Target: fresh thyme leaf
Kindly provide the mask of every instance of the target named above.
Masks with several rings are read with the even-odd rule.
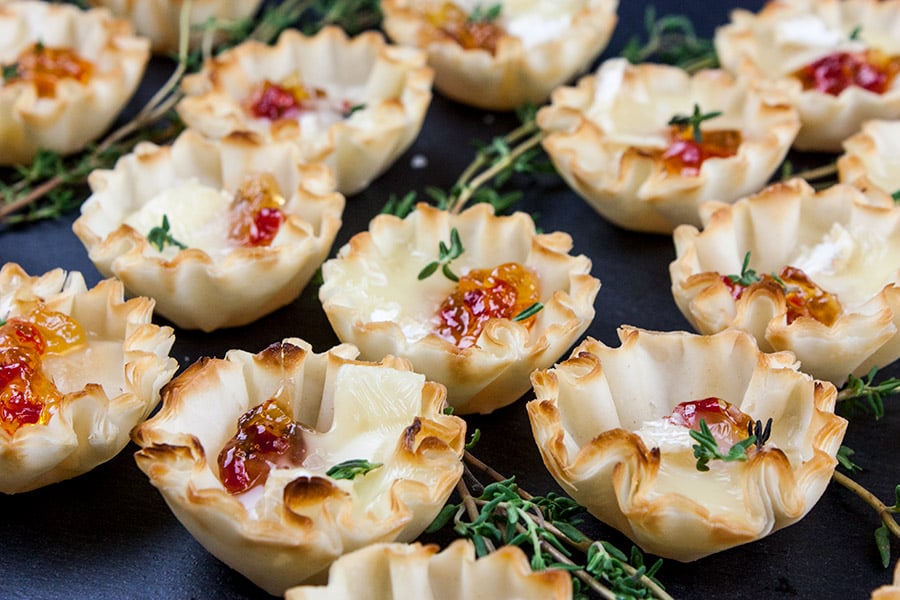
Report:
[[[891,197],[895,203],[896,203],[900,202],[900,190],[895,190],[891,195]]]
[[[626,44],[620,54],[633,64],[650,61],[672,65],[694,72],[703,68],[713,68],[718,66],[718,60],[712,40],[698,37],[690,20],[682,15],[667,15],[657,19],[655,8],[648,5],[644,17],[647,40],[643,44],[639,36],[633,36]]]
[[[423,280],[429,278],[440,267],[445,277],[457,283],[460,280],[450,268],[450,263],[461,255],[464,252],[459,235],[458,231],[455,227],[450,230],[450,245],[448,246],[442,241],[439,242],[439,259],[430,263],[419,272],[418,279]]]
[[[860,409],[866,412],[871,412],[877,421],[885,415],[884,396],[900,393],[900,378],[890,378],[880,383],[875,383],[878,367],[873,367],[864,378],[860,378],[849,374],[846,386],[838,393],[838,402],[852,410]]]
[[[502,3],[497,3],[485,8],[480,4],[476,5],[468,16],[468,21],[471,23],[489,23],[495,21],[500,17],[502,10]]]
[[[445,415],[453,415],[455,410],[453,406],[446,406],[441,412]]]
[[[677,114],[672,117],[668,123],[670,125],[682,128],[686,128],[690,127],[695,142],[699,144],[702,143],[702,138],[701,123],[706,120],[712,119],[721,115],[722,111],[715,111],[707,113],[702,112],[699,105],[696,102],[693,106],[693,111],[691,115]]]
[[[699,422],[700,431],[691,429],[688,435],[698,443],[692,446],[694,456],[697,460],[695,468],[699,471],[709,471],[708,463],[713,460],[721,460],[725,462],[742,461],[747,459],[747,449],[756,442],[756,438],[752,435],[736,443],[723,455],[719,450],[718,443],[712,434],[705,420],[701,418]]]
[[[476,428],[472,434],[470,440],[465,445],[465,449],[469,450],[473,449],[480,439],[481,435],[480,429]]]
[[[855,454],[854,450],[842,444],[837,451],[836,458],[840,466],[841,466],[851,473],[857,473],[862,471],[862,467],[852,461],[850,457]]]
[[[736,275],[732,274],[727,276],[730,281],[735,284],[740,286],[747,287],[762,280],[761,277],[757,275],[756,271],[750,268],[749,267],[751,252],[747,251],[744,257],[740,274]]]
[[[888,568],[890,564],[890,533],[886,525],[884,523],[874,531],[874,537],[881,561],[884,568]]]
[[[414,207],[417,196],[416,191],[410,191],[401,198],[395,194],[391,193],[387,202],[380,212],[383,214],[390,214],[402,218],[411,213]]]
[[[764,427],[760,420],[756,420],[755,422],[748,423],[748,437],[754,437],[757,448],[762,448],[768,440],[771,434],[771,428],[773,420],[770,416]]]
[[[364,459],[352,459],[340,463],[331,467],[325,474],[334,479],[344,479],[351,480],[360,475],[364,475],[373,470],[383,466],[383,463],[372,463]]]
[[[366,104],[362,103],[350,106],[346,111],[344,111],[342,116],[345,118],[348,118],[355,113],[366,108]]]
[[[513,317],[512,320],[517,322],[525,320],[533,316],[539,312],[544,308],[543,304],[539,302],[536,302],[531,305]]]
[[[170,224],[168,220],[167,215],[163,215],[161,226],[154,227],[148,232],[147,236],[148,242],[162,252],[167,245],[172,245],[182,249],[186,249],[185,245],[174,238],[170,233]]]
[[[854,28],[849,35],[849,39],[852,40],[859,40],[862,29],[862,27],[863,26],[859,25],[855,27]]]
[[[12,63],[10,64],[2,65],[2,78],[4,83],[18,76],[18,63]]]

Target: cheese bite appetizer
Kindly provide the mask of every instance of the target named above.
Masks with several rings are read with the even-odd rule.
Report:
[[[99,137],[112,123],[137,88],[149,59],[149,44],[147,39],[136,37],[128,21],[112,18],[108,11],[100,9],[84,11],[72,5],[33,1],[0,2],[0,128],[0,165],[29,164],[40,149],[66,154],[78,151]]]
[[[900,155],[900,121],[871,120],[863,124],[860,131],[843,142],[844,152],[837,161],[840,182],[854,185],[865,192],[867,197],[876,202],[889,206],[894,202],[892,196],[900,190],[900,164],[897,159]]]
[[[182,87],[187,96],[176,106],[178,113],[188,126],[211,138],[220,138],[234,132],[252,132],[269,141],[289,141],[297,145],[304,163],[323,162],[334,171],[339,191],[348,195],[360,191],[385,170],[412,144],[420,130],[431,99],[432,71],[425,64],[425,54],[419,50],[388,45],[380,33],[367,32],[350,39],[338,27],[327,27],[314,36],[307,37],[294,30],[285,30],[274,47],[251,41],[218,55],[198,73],[184,77]]]
[[[435,87],[451,99],[480,108],[495,110],[512,110],[526,103],[542,104],[553,89],[586,70],[607,45],[616,22],[617,0],[508,0],[495,2],[475,0],[385,0],[380,4],[384,15],[383,28],[396,43],[423,48],[428,54],[428,63],[435,69]]]
[[[0,492],[10,494],[28,491],[80,475],[115,456],[128,443],[130,430],[149,415],[160,401],[160,389],[175,373],[178,363],[168,355],[174,341],[172,328],[152,325],[153,300],[138,297],[125,301],[121,282],[107,279],[88,290],[81,274],[56,269],[39,276],[30,276],[17,264],[7,263],[0,270]]]
[[[445,389],[410,370],[407,362],[389,357],[377,364],[355,361],[356,349],[345,344],[318,355],[301,339],[288,338],[254,354],[238,350],[229,351],[224,359],[201,359],[164,388],[162,410],[134,431],[133,440],[141,447],[135,459],[184,526],[211,553],[274,596],[314,578],[321,581],[332,562],[341,555],[377,542],[410,541],[419,535],[439,513],[461,475],[466,422],[444,413]]]
[[[622,346],[614,349],[590,338],[577,347],[568,360],[549,370],[535,372],[532,377],[536,396],[527,406],[534,436],[546,467],[564,490],[599,519],[621,531],[645,551],[684,562],[759,539],[802,518],[820,498],[830,480],[847,423],[833,414],[837,389],[798,371],[795,357],[789,353],[762,354],[750,335],[733,329],[706,337],[682,332],[657,333],[625,326],[618,331]]]

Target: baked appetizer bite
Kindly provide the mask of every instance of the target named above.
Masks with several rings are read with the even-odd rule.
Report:
[[[343,556],[332,564],[327,586],[304,586],[287,589],[285,600],[385,600],[415,598],[419,600],[444,600],[470,598],[514,598],[520,600],[569,600],[572,596],[571,577],[562,570],[532,571],[525,553],[516,546],[505,546],[476,560],[474,546],[469,540],[457,539],[440,553],[436,545],[406,544],[375,544]]]
[[[172,54],[178,51],[181,12],[186,4],[183,0],[88,0],[91,5],[105,7],[118,16],[129,20],[134,26],[139,34],[150,39],[153,52]],[[191,29],[190,46],[195,47],[199,45],[203,37],[202,26],[211,21],[222,23],[232,23],[254,16],[262,0],[191,0],[189,22]]]
[[[286,30],[273,47],[251,40],[208,61],[201,72],[184,77],[182,87],[187,96],[177,106],[178,113],[187,125],[212,138],[220,138],[236,131],[251,131],[265,139],[290,141],[297,145],[303,162],[323,162],[335,171],[339,192],[350,194],[360,191],[385,170],[407,149],[418,135],[431,99],[432,70],[425,65],[425,54],[419,50],[388,45],[380,33],[369,31],[350,39],[338,27],[327,27],[314,36],[307,37],[294,30]]]
[[[884,203],[893,204],[892,196],[900,189],[900,165],[897,158],[900,154],[900,121],[871,120],[863,124],[861,130],[843,142],[844,152],[837,161],[840,182],[851,184],[866,192],[868,197],[886,195],[880,200]]]
[[[576,348],[566,362],[532,375],[536,398],[527,405],[534,436],[546,467],[565,491],[602,521],[618,529],[647,552],[685,562],[761,538],[802,518],[819,499],[831,478],[847,421],[834,415],[836,387],[800,372],[791,353],[762,354],[749,334],[732,329],[706,337],[682,332],[658,333],[625,326],[618,331],[622,346],[613,349],[590,337]]]
[[[873,591],[871,596],[871,600],[900,600],[900,561],[895,565],[894,574],[894,579],[893,584],[885,585],[878,588]]]
[[[553,89],[586,70],[607,45],[617,20],[618,0],[508,0],[495,2],[475,0],[382,0],[381,5],[384,16],[383,26],[389,37],[398,43],[426,49],[428,61],[435,71],[435,87],[451,99],[480,108],[492,110],[511,110],[525,103],[543,104]]]
[[[798,357],[803,371],[840,385],[851,374],[862,376],[872,368],[888,365],[900,356],[900,207],[873,203],[858,189],[841,183],[818,193],[800,178],[770,187],[733,205],[709,203],[702,206],[703,231],[685,224],[673,233],[677,257],[670,266],[673,296],[680,310],[699,332],[710,333],[733,327],[752,333],[763,351],[790,350]]]
[[[40,149],[66,154],[79,150],[100,136],[111,124],[138,86],[149,58],[149,45],[146,39],[136,37],[127,21],[112,18],[107,10],[82,10],[72,5],[33,1],[0,2],[0,141],[0,165],[29,164]]]
[[[156,298],[157,312],[182,328],[210,330],[247,324],[295,300],[329,252],[340,225],[345,201],[335,190],[332,175],[324,165],[301,165],[297,148],[289,143],[264,143],[252,134],[235,134],[218,141],[208,140],[188,129],[170,147],[139,143],[134,152],[120,159],[113,170],[95,170],[88,179],[94,193],[85,202],[73,227],[100,273],[118,276],[131,294]]]
[[[900,117],[900,86],[895,80],[900,67],[900,2],[893,0],[771,0],[757,14],[741,9],[732,12],[731,23],[716,30],[715,45],[720,62],[725,69],[780,82],[800,111],[802,127],[793,146],[798,150],[840,152],[842,141],[857,131],[864,121],[875,118],[891,119]]]
[[[146,418],[159,402],[161,389],[177,370],[177,362],[168,355],[174,341],[172,328],[152,325],[153,300],[138,297],[125,301],[122,283],[109,279],[88,290],[81,274],[55,269],[39,276],[30,276],[16,263],[6,263],[0,270],[0,492],[11,494],[25,492],[80,475],[115,456],[128,442],[131,429]]]
[[[622,228],[644,232],[669,233],[680,223],[699,224],[698,204],[708,200],[731,202],[764,186],[785,156],[799,128],[799,117],[780,92],[718,70],[704,70],[692,76],[677,67],[654,64],[631,65],[622,58],[605,61],[594,74],[582,78],[575,87],[558,88],[553,94],[551,104],[538,111],[537,123],[546,135],[542,143],[563,179],[602,216]]]
[[[311,579],[321,580],[336,557],[375,542],[410,541],[419,535],[438,514],[462,473],[465,422],[444,412],[445,389],[410,370],[407,361],[388,357],[378,364],[355,361],[356,349],[344,344],[318,355],[301,339],[288,338],[255,354],[233,349],[222,359],[201,359],[164,388],[162,410],[133,432],[137,463],[158,489],[178,519],[208,551],[274,596]]]
[[[545,368],[565,353],[589,325],[594,315],[593,303],[600,286],[599,280],[590,275],[591,261],[583,255],[569,256],[573,241],[567,233],[536,234],[532,218],[524,213],[496,217],[488,204],[477,204],[457,215],[421,203],[406,219],[381,214],[371,221],[369,230],[358,234],[322,267],[324,281],[318,293],[326,314],[339,339],[357,345],[364,360],[377,360],[388,354],[409,359],[416,371],[448,387],[448,401],[458,414],[487,413],[513,402],[528,390],[528,376],[535,368]]]

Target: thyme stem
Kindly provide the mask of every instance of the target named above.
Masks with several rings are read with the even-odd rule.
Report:
[[[837,166],[835,162],[830,162],[830,163],[800,172],[792,173],[789,178],[801,178],[807,180],[816,180],[821,179],[835,175],[837,172]]]
[[[897,522],[888,506],[883,503],[878,497],[849,477],[838,471],[833,472],[832,479],[858,496],[875,510],[883,524],[896,538],[900,539],[900,526]]]

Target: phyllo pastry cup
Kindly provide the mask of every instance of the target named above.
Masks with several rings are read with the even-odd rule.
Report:
[[[414,598],[418,600],[431,600],[483,598],[514,598],[518,600],[569,600],[572,596],[571,576],[560,570],[532,571],[525,553],[517,546],[505,546],[476,560],[474,546],[469,540],[457,539],[440,553],[436,545],[407,544],[375,544],[340,557],[330,568],[328,586],[307,586],[290,588],[285,595],[285,600],[386,600]]]
[[[338,27],[327,27],[314,36],[307,37],[294,30],[285,30],[273,47],[251,40],[208,61],[199,73],[184,77],[182,87],[187,96],[177,106],[178,113],[187,125],[212,138],[219,138],[236,131],[251,131],[268,140],[288,140],[297,145],[305,162],[324,162],[335,172],[338,189],[345,194],[359,192],[389,167],[413,142],[421,129],[431,98],[432,70],[425,65],[426,56],[420,50],[388,45],[380,33],[369,31],[350,39]]]
[[[209,141],[188,129],[170,147],[139,143],[134,152],[120,159],[113,170],[95,170],[88,180],[94,192],[83,205],[73,228],[101,274],[118,276],[131,294],[155,297],[158,312],[181,328],[210,330],[247,324],[295,300],[328,254],[341,223],[345,199],[334,190],[333,176],[324,165],[301,165],[297,148],[288,143],[265,143],[250,134],[235,134],[218,141]]]
[[[0,65],[4,69],[0,81],[0,165],[29,164],[40,149],[66,154],[78,151],[101,135],[111,124],[138,86],[149,58],[149,42],[145,39],[136,37],[128,21],[113,18],[106,9],[84,11],[72,5],[33,1],[0,2]]]
[[[893,583],[882,586],[872,591],[871,600],[900,600],[900,560],[895,565]]]
[[[658,333],[623,326],[619,331],[621,346],[615,349],[589,338],[573,351],[571,358],[550,370],[535,372],[532,377],[536,398],[527,405],[534,436],[547,468],[563,489],[599,519],[621,531],[647,552],[686,562],[763,537],[802,518],[820,498],[830,480],[847,422],[834,414],[836,388],[800,372],[791,353],[762,354],[748,334],[733,329],[706,337],[682,332]],[[698,470],[689,427],[671,422],[682,403],[720,399],[748,418],[765,424],[771,418],[770,435],[762,446],[751,444],[743,461],[710,460],[707,471]],[[707,414],[708,426],[715,430],[714,415],[698,411],[697,415]],[[723,455],[730,447],[717,442]]]
[[[863,122],[874,118],[891,119],[900,117],[900,84],[895,77],[900,68],[900,3],[892,0],[771,0],[758,14],[741,9],[733,11],[730,23],[716,30],[715,45],[721,65],[728,70],[781,83],[799,110],[802,126],[794,145],[797,150],[839,152],[842,141],[857,131]]]
[[[117,16],[128,19],[132,23],[139,34],[150,39],[154,52],[173,54],[178,50],[181,11],[186,3],[182,0],[88,0],[93,5],[106,7]],[[262,0],[191,0],[190,13],[188,21],[191,28],[190,47],[198,47],[203,37],[202,26],[212,20],[222,24],[232,24],[254,16]]]
[[[162,410],[134,431],[133,438],[141,448],[136,455],[137,463],[159,490],[178,519],[208,551],[270,593],[279,596],[289,587],[324,577],[329,565],[340,555],[376,542],[409,541],[417,537],[438,514],[461,474],[465,424],[460,418],[444,414],[444,388],[409,370],[408,362],[389,357],[377,364],[355,361],[356,349],[346,344],[316,355],[303,340],[288,338],[256,354],[231,349],[224,359],[202,359],[164,388]],[[234,492],[223,483],[242,472],[222,461],[247,447],[232,445],[241,422],[256,408],[274,403],[292,423],[292,449],[267,461],[266,474],[252,487]],[[374,469],[342,479],[331,469],[349,461],[368,461]],[[251,420],[249,430],[253,431],[258,422]],[[259,431],[271,425],[262,420]]]
[[[538,112],[538,124],[546,135],[542,143],[564,180],[602,216],[623,229],[668,234],[680,223],[699,224],[698,204],[714,199],[728,203],[763,187],[785,157],[800,126],[797,114],[781,93],[719,70],[704,70],[692,76],[678,68],[655,64],[631,65],[622,58],[605,61],[594,74],[582,78],[575,87],[562,87],[553,92],[552,103]],[[699,134],[690,128],[669,125],[674,116],[688,118],[696,111],[719,115],[703,120]]]
[[[892,195],[900,190],[900,121],[871,120],[864,123],[860,131],[843,142],[844,152],[837,161],[840,182],[851,184],[866,192],[869,197],[882,193],[888,196],[881,199],[884,203],[893,204]]]
[[[590,274],[591,260],[582,255],[571,256],[572,238],[564,232],[537,234],[531,217],[524,213],[496,217],[488,204],[477,204],[457,215],[421,203],[406,219],[381,214],[371,221],[369,230],[353,237],[334,257],[323,265],[323,283],[318,293],[327,317],[340,340],[356,344],[365,360],[376,360],[388,354],[408,358],[417,372],[448,387],[448,401],[458,414],[487,413],[516,401],[528,388],[528,376],[532,370],[549,366],[573,345],[594,318],[593,303],[601,283]],[[520,314],[484,313],[483,328],[472,332],[459,344],[439,314],[447,307],[452,294],[463,289],[439,270],[422,279],[423,269],[440,258],[439,245],[450,244],[455,230],[464,251],[448,266],[460,278],[514,264],[537,281],[530,291],[543,308],[526,320],[515,321]],[[493,288],[471,289],[473,305],[490,305]],[[453,312],[448,321],[473,322],[479,317]],[[519,302],[528,295],[523,288],[516,293]]]
[[[699,332],[710,333],[731,327],[750,332],[764,351],[789,350],[796,355],[804,372],[840,385],[851,374],[862,376],[873,367],[884,367],[900,357],[900,336],[896,335],[900,324],[900,206],[875,204],[853,186],[838,184],[818,193],[800,178],[769,187],[732,205],[708,202],[700,212],[705,226],[702,232],[690,225],[677,228],[674,235],[677,258],[670,265],[672,292],[679,309]],[[738,281],[743,271],[755,271],[744,286]]]
[[[617,20],[618,0],[509,0],[493,3],[468,0],[385,0],[380,4],[384,14],[383,26],[389,37],[398,43],[426,49],[428,61],[435,71],[435,87],[453,100],[488,110],[510,110],[526,103],[543,104],[553,89],[586,70],[607,45]],[[498,15],[489,14],[494,7],[499,7]]]
[[[18,264],[6,263],[0,270],[0,331],[0,358],[2,377],[0,392],[0,491],[7,494],[21,493],[80,475],[115,456],[128,442],[131,429],[146,418],[159,401],[161,388],[177,370],[177,362],[168,355],[174,341],[172,328],[152,325],[153,300],[138,297],[125,301],[122,283],[109,279],[88,290],[81,274],[55,269],[39,276],[29,276]]]

